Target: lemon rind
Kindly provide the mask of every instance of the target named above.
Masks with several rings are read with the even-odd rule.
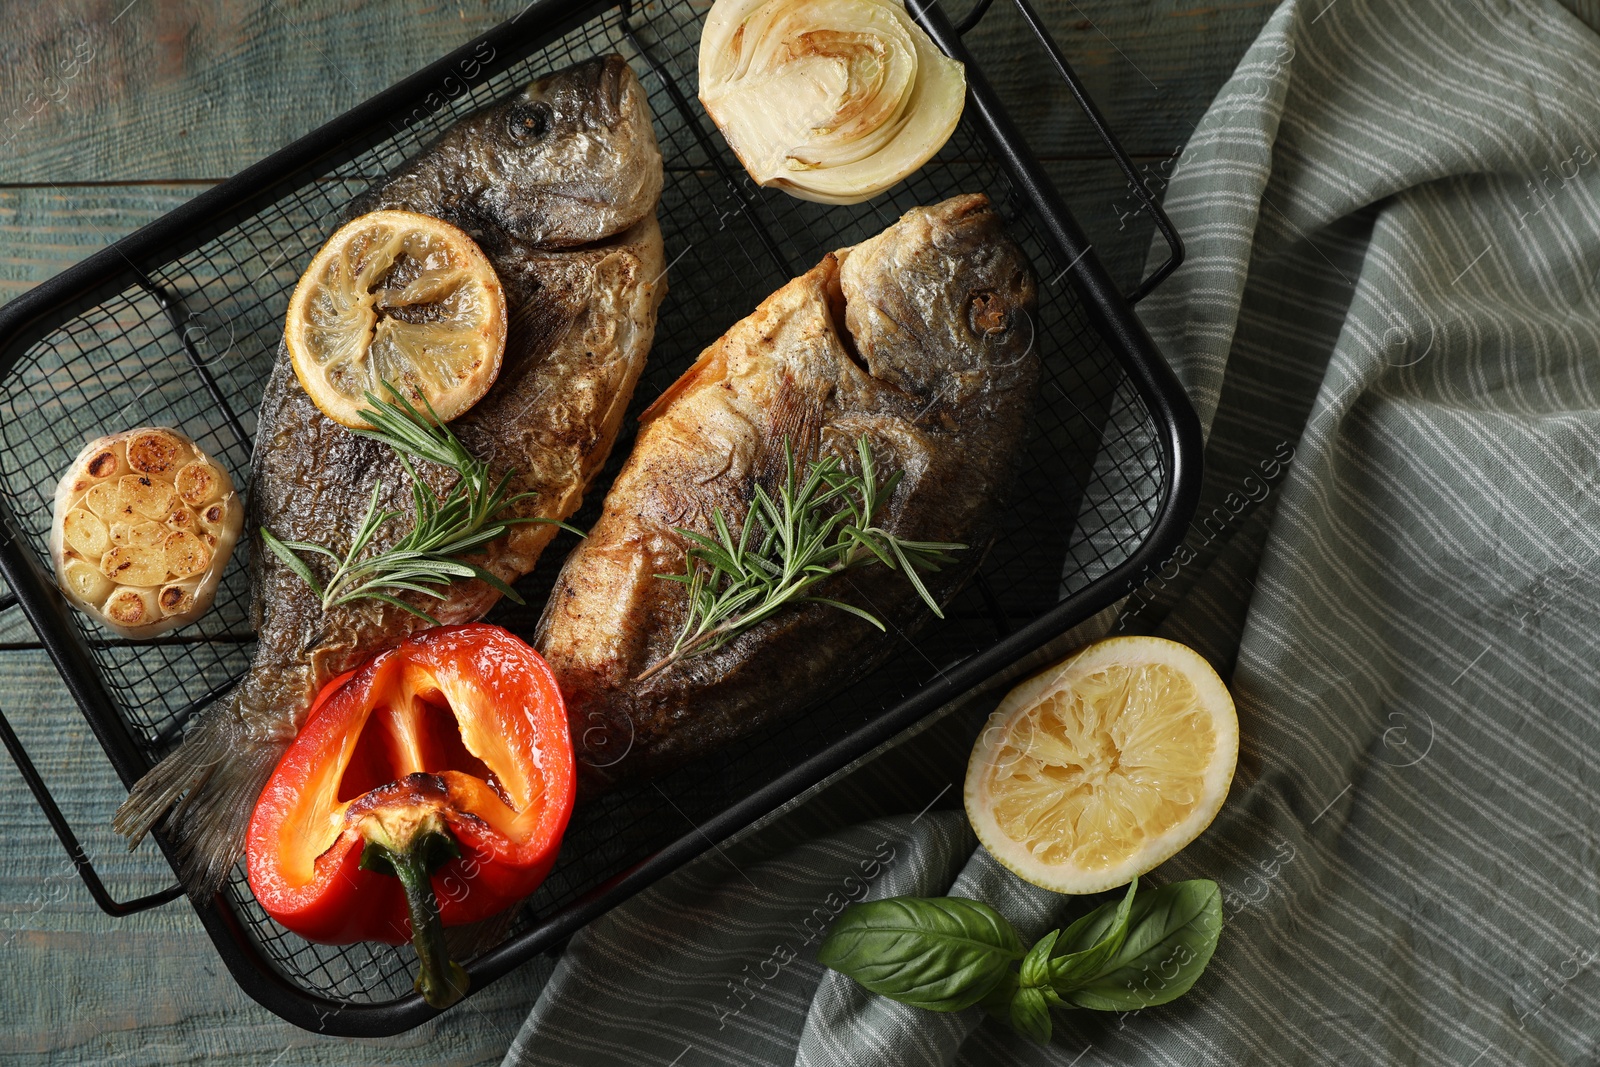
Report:
[[[385,225],[400,229],[410,227],[448,235],[456,248],[476,263],[475,277],[482,282],[492,313],[470,331],[486,339],[489,366],[467,386],[428,392],[427,399],[441,420],[447,423],[465,413],[486,396],[502,369],[507,332],[508,311],[503,287],[490,261],[473,239],[457,227],[433,216],[396,209],[382,209],[362,215],[341,226],[315,255],[296,285],[285,315],[284,335],[292,368],[302,388],[322,413],[338,424],[353,429],[371,428],[359,414],[364,406],[346,398],[318,379],[302,336],[308,327],[307,308],[315,291],[323,284],[321,279],[327,260],[341,251],[352,235],[362,229]]]
[[[1013,688],[990,716],[975,743],[964,784],[964,801],[968,817],[981,844],[995,860],[1028,882],[1062,894],[1082,895],[1113,889],[1159,866],[1196,839],[1215,819],[1227,797],[1237,767],[1238,723],[1232,696],[1206,660],[1187,646],[1153,637],[1132,636],[1106,639],[1090,645]],[[1033,859],[1026,846],[1004,833],[993,816],[984,785],[992,761],[985,759],[1010,723],[1052,691],[1070,687],[1076,679],[1110,665],[1139,666],[1159,663],[1180,670],[1195,688],[1201,706],[1211,711],[1216,750],[1228,755],[1205,769],[1201,802],[1190,815],[1149,840],[1119,863],[1090,869],[1074,863],[1048,864]]]

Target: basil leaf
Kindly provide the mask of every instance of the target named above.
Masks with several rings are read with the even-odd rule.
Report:
[[[1044,989],[1036,987],[1023,987],[1016,993],[1011,1002],[1009,1015],[1011,1024],[1015,1030],[1042,1044],[1049,1043],[1052,1031],[1052,1023]]]
[[[977,1003],[1009,974],[1011,964],[1025,954],[1013,927],[988,905],[958,897],[928,898],[901,897],[854,904],[843,911],[818,950],[817,962],[848,975],[868,990],[912,1006],[943,1012],[960,1011]]]
[[[1011,1003],[1020,986],[1017,974],[1008,969],[999,983],[979,1001],[979,1005],[990,1015],[1001,1022],[1009,1024]]]
[[[1053,930],[1042,936],[1023,959],[1020,969],[1021,980],[1024,985],[1037,987],[1047,984],[1049,980],[1049,969],[1051,953],[1061,934],[1061,930]]]
[[[1081,917],[1067,928],[1058,943],[1063,952],[1050,962],[1050,981],[1056,992],[1062,994],[1098,974],[1121,949],[1130,928],[1130,918],[1139,879],[1133,878],[1120,902],[1105,904]]]
[[[1221,897],[1215,882],[1203,879],[1175,883],[1139,895],[1133,902],[1126,937],[1119,951],[1099,971],[1068,990],[1057,990],[1068,1005],[1102,1011],[1131,1011],[1168,1002],[1188,991],[1205,969],[1215,949],[1222,925]]]

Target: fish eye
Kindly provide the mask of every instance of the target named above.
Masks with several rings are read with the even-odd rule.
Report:
[[[540,140],[547,134],[552,122],[552,110],[547,103],[540,102],[533,104],[519,103],[511,108],[507,121],[508,132],[512,139],[520,143],[530,143]]]

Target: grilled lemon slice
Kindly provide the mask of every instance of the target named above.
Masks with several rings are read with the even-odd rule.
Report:
[[[996,859],[1029,882],[1060,893],[1087,894],[1115,888],[1159,865],[1198,836],[1219,812],[1231,784],[1238,753],[1238,723],[1228,690],[1205,659],[1185,645],[1153,637],[1123,637],[1094,643],[1014,688],[992,714],[971,755],[965,783],[965,808],[979,840]]]
[[[444,422],[464,413],[486,393],[499,373],[506,340],[507,314],[503,290],[491,264],[471,238],[454,226],[429,216],[398,210],[381,210],[364,215],[342,226],[316,255],[295,288],[286,316],[285,340],[298,380],[322,412],[345,427],[364,428],[365,392],[389,399],[381,383],[389,382],[420,410],[424,400]]]

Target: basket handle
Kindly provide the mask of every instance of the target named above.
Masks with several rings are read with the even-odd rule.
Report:
[[[114,917],[122,917],[162,905],[182,895],[182,886],[178,885],[125,902],[116,900],[106,889],[73,830],[56,803],[28,753],[4,713],[0,709],[0,739],[46,817],[89,892],[102,911]],[[14,592],[0,593],[0,613],[18,604],[18,598]]]
[[[1137,303],[1154,290],[1182,264],[1185,255],[1183,243],[1170,219],[1151,191],[1141,179],[1131,160],[1035,10],[1030,0],[1012,0],[1050,58],[1054,66],[1098,136],[1104,142],[1141,204],[1141,209],[1150,215],[1169,249],[1168,258],[1125,297],[1131,303]],[[958,34],[964,35],[979,24],[992,5],[993,0],[979,0],[955,28]]]
[[[74,832],[57,805],[28,753],[6,717],[0,709],[0,738],[91,895],[102,911],[114,917],[122,917],[165,904],[183,895],[182,885],[175,884],[157,892],[126,901],[118,901],[108,892]],[[0,601],[0,610],[15,603],[15,595],[7,594]]]

